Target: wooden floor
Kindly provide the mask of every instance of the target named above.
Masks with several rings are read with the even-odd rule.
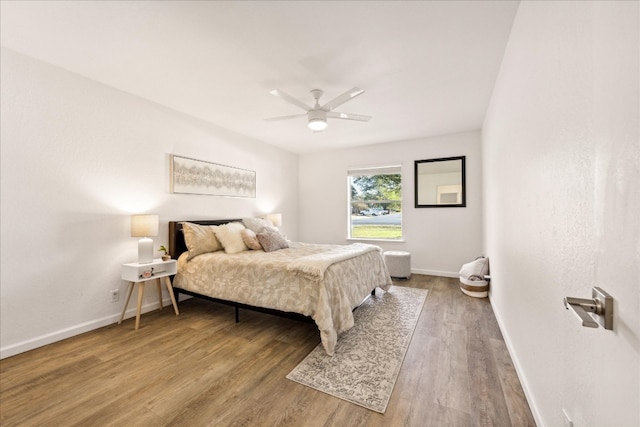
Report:
[[[468,297],[459,292],[456,279],[415,275],[408,281],[397,281],[397,285],[425,288],[430,290],[386,412],[379,414],[288,380],[284,377],[320,342],[316,325],[254,312],[241,311],[241,322],[236,325],[232,307],[193,299],[181,303],[180,317],[167,308],[143,315],[140,329],[135,331],[132,319],[0,361],[0,426],[17,426],[336,426],[531,426],[535,424],[488,300]]]

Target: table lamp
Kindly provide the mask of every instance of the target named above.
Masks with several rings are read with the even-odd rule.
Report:
[[[273,226],[277,228],[282,226],[282,214],[280,213],[273,213],[267,215],[267,219],[273,224]]]
[[[149,237],[158,235],[159,222],[158,215],[142,214],[144,215],[131,215],[131,237],[143,237],[139,240],[138,247],[138,263],[151,263],[153,260],[153,240]]]

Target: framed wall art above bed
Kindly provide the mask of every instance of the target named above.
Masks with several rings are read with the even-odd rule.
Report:
[[[171,154],[170,159],[170,189],[171,193],[210,195],[219,196],[256,198],[256,172],[249,170],[233,167],[175,155]]]

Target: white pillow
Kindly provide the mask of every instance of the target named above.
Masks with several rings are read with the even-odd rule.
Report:
[[[217,226],[209,226],[196,224],[187,222],[182,223],[183,229],[182,227],[185,243],[188,250],[188,255],[187,259],[190,260],[199,254],[218,251],[223,249],[216,237],[215,232]]]
[[[241,233],[245,228],[243,224],[239,222],[232,222],[218,226],[215,232],[216,236],[220,242],[226,253],[231,254],[246,251],[249,249],[244,242]]]
[[[265,228],[271,229],[275,230],[274,225],[267,219],[259,218],[243,218],[242,221],[245,227],[251,230],[256,234],[261,232]]]

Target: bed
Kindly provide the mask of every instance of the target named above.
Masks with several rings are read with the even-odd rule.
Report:
[[[202,253],[194,257],[189,254],[183,231],[183,221],[170,221],[169,226],[169,252],[178,263],[178,269],[173,281],[173,289],[177,302],[181,293],[236,306],[236,321],[239,307],[302,318],[312,319],[317,325],[325,351],[330,355],[334,353],[338,335],[353,326],[353,310],[378,287],[387,291],[392,283],[379,247],[365,244],[339,245],[324,245],[288,242],[289,247],[269,252],[262,250],[246,250],[236,253],[227,253],[223,250]],[[229,223],[243,223],[240,219],[228,220],[189,220],[188,223],[204,226],[222,226]]]

